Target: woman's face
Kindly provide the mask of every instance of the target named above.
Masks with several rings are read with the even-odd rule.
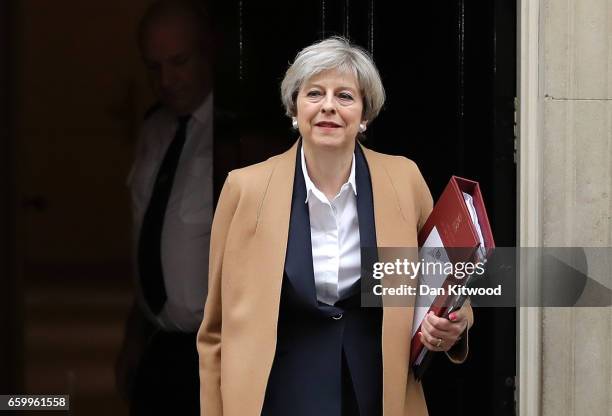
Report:
[[[353,74],[340,72],[336,70],[328,70],[315,75],[303,83],[298,93],[297,100],[297,116],[299,131],[304,141],[312,146],[334,148],[353,147],[357,135],[363,112],[363,99],[356,78]]]

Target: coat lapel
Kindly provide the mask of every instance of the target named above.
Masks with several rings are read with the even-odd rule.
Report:
[[[250,259],[244,260],[253,266],[253,288],[251,289],[250,302],[257,306],[250,310],[251,319],[258,323],[258,333],[260,341],[252,346],[257,352],[258,368],[260,372],[250,374],[253,409],[262,409],[267,383],[274,359],[279,311],[279,305],[287,246],[297,144],[286,152],[276,157],[269,174],[263,191],[253,203],[257,206],[253,236],[245,244],[251,248],[248,252]]]
[[[409,370],[408,366],[413,313],[413,308],[403,307],[384,307],[383,312],[382,343],[383,369],[383,410],[385,415],[403,415]],[[364,153],[369,167],[372,184],[374,212],[376,227],[376,243],[378,248],[391,247],[410,247],[415,245],[416,226],[411,226],[402,212],[396,186],[385,162],[381,156],[374,152],[364,148]],[[407,178],[398,178],[398,185],[408,183]]]
[[[317,302],[314,278],[312,251],[307,249],[311,246],[311,234],[308,204],[306,202],[306,187],[300,159],[300,146],[298,145],[295,157],[294,179],[289,228],[285,266],[285,271],[290,282],[298,296],[299,301],[304,303],[305,308],[317,309]]]
[[[363,153],[361,146],[356,146],[355,159],[356,166],[355,173],[355,179],[357,187],[357,206],[360,237],[360,245],[362,249],[367,248],[372,248],[376,247],[376,227],[374,217],[372,189],[372,185],[368,165]]]

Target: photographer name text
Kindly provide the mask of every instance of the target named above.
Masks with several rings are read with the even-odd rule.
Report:
[[[433,287],[423,284],[416,286],[412,286],[404,284],[394,287],[387,287],[380,284],[373,286],[373,293],[377,296],[414,296],[418,295],[423,296],[502,296],[502,286],[501,284],[496,287],[490,287],[486,288],[480,287],[468,287],[461,285],[450,285],[446,287]]]

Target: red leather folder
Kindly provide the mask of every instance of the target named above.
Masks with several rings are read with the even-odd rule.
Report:
[[[454,263],[459,262],[478,261],[486,258],[495,245],[490,225],[479,185],[477,182],[455,176],[452,176],[430,215],[420,231],[418,237],[419,248],[423,246],[435,229],[446,251],[450,261]],[[413,326],[418,325],[411,342],[410,366],[414,369],[415,374],[419,379],[425,368],[425,355],[433,355],[427,350],[423,351],[424,347],[419,338],[420,322],[413,322]],[[437,315],[447,317],[450,312],[460,306],[466,299],[452,299],[447,295],[437,295],[429,309]],[[482,247],[477,231],[465,201],[463,193],[471,195],[485,247]],[[443,286],[447,287],[453,284],[464,284],[466,281],[449,274],[444,281]]]

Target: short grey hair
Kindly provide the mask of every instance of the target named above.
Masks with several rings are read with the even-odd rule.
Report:
[[[341,72],[354,74],[357,80],[364,101],[363,120],[371,121],[377,116],[385,101],[385,93],[379,73],[370,56],[365,50],[355,45],[351,45],[349,41],[341,37],[331,37],[307,47],[299,52],[286,73],[281,85],[281,98],[287,114],[290,118],[297,115],[296,101],[299,90],[304,82],[323,71],[335,69]]]

